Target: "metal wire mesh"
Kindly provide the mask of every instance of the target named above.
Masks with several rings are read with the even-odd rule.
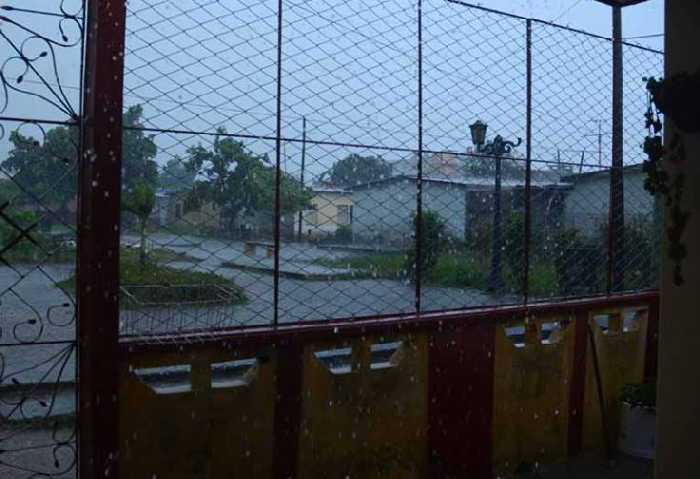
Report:
[[[203,304],[194,321],[165,320],[156,330],[217,329],[223,327],[409,313],[542,300],[547,298],[607,293],[610,289],[608,217],[610,208],[611,40],[543,22],[505,15],[457,1],[427,1],[221,2],[202,0],[147,2],[129,2],[124,98],[128,113],[140,112],[126,128],[149,153],[136,155],[145,166],[124,172],[124,195],[131,195],[140,181],[152,181],[157,199],[147,227],[152,286],[211,281],[241,287],[242,301],[209,309]],[[639,167],[644,91],[641,76],[659,74],[662,54],[625,44],[625,108],[624,112],[625,220],[638,236],[659,224],[652,202],[643,190]],[[627,290],[654,286],[657,267],[640,252],[621,246]],[[125,245],[139,243],[138,215],[124,213],[122,233]],[[488,122],[487,142],[481,149],[473,145],[468,126],[478,119]],[[122,316],[139,324],[150,324],[151,312],[124,309]],[[492,154],[496,134],[519,146]],[[645,237],[655,253],[656,236]]]

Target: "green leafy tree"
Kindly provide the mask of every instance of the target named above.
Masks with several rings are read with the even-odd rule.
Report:
[[[77,128],[60,126],[46,131],[43,144],[31,136],[25,136],[14,130],[9,137],[11,149],[6,160],[2,162],[2,169],[10,175],[20,190],[34,192],[34,198],[22,193],[15,196],[15,203],[22,204],[33,203],[38,197],[45,205],[51,205],[63,221],[68,221],[68,203],[75,198],[77,191],[77,163],[79,147],[79,133]]]
[[[247,151],[244,144],[229,137],[222,137],[227,132],[220,127],[211,150],[199,145],[188,149],[187,169],[195,173],[197,178],[189,198],[189,208],[195,208],[206,202],[212,202],[220,208],[223,228],[234,234],[239,228],[239,221],[242,214],[260,211],[273,211],[275,194],[276,172],[266,155],[260,155]],[[281,202],[284,214],[307,208],[312,193],[292,176],[283,172],[280,183]]]
[[[138,182],[143,181],[151,185],[156,185],[158,180],[157,164],[154,160],[157,153],[157,147],[154,141],[154,135],[146,135],[143,130],[143,107],[139,105],[133,105],[123,114],[123,133],[122,140],[123,144],[122,175],[122,184],[127,191]]]
[[[177,156],[169,161],[162,169],[158,177],[158,186],[169,192],[173,192],[189,190],[193,187],[195,179],[196,172],[187,168],[183,160]]]
[[[310,207],[310,201],[313,195],[312,190],[303,186],[299,180],[292,176],[283,172],[280,179],[280,205],[282,214],[290,214]],[[264,211],[274,212],[275,196],[275,188],[276,172],[275,168],[268,167],[260,169],[253,175],[254,184],[248,186],[259,192],[261,203],[258,209]]]
[[[139,248],[139,261],[142,267],[146,266],[147,254],[147,235],[146,231],[148,220],[152,212],[155,205],[155,190],[153,185],[144,180],[139,180],[123,198],[123,208],[135,215],[138,221],[139,237],[140,237]]]
[[[79,129],[74,127],[59,126],[46,131],[42,142],[31,136],[26,136],[16,131],[11,132],[10,139],[11,148],[7,158],[0,165],[1,170],[11,176],[21,189],[35,194],[32,198],[21,194],[15,201],[21,203],[31,203],[38,201],[49,206],[53,206],[62,221],[68,222],[72,220],[68,211],[68,203],[76,197],[79,151]],[[138,181],[142,180],[154,185],[157,181],[157,166],[154,160],[157,150],[152,135],[146,135],[141,130],[143,109],[139,104],[129,108],[123,118],[124,129],[123,138],[123,185],[127,191]]]
[[[467,155],[464,165],[464,172],[465,176],[477,176],[491,178],[495,177],[496,169],[496,164],[497,160],[495,158],[474,156]],[[513,159],[508,157],[501,158],[501,170],[503,179],[524,179],[526,168],[526,164],[524,160]]]
[[[320,178],[321,182],[337,186],[346,187],[370,182],[390,177],[392,173],[392,168],[390,164],[382,158],[377,156],[364,156],[356,154],[351,154],[346,157],[338,161],[326,172]]]
[[[0,206],[13,201],[20,193],[19,187],[11,180],[6,180],[0,179]]]
[[[9,246],[11,248],[3,254],[2,258],[6,260],[9,258],[15,259],[20,258],[25,259],[39,252],[37,246],[29,240],[25,238],[19,238],[20,232],[10,223],[13,223],[23,228],[29,227],[36,222],[36,215],[31,211],[21,210],[13,206],[13,202],[20,196],[20,190],[15,183],[9,180],[0,180],[0,208],[2,208],[2,215],[10,220],[0,217],[0,251]],[[36,238],[37,234],[34,232],[31,237]]]

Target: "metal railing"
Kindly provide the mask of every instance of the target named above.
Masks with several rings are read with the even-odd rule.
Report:
[[[218,476],[234,469],[239,475],[329,477],[384,475],[388,477],[498,477],[512,473],[521,464],[552,464],[583,453],[603,452],[619,434],[619,402],[624,384],[655,376],[658,329],[658,294],[638,293],[606,298],[561,301],[536,305],[478,309],[470,312],[429,314],[419,320],[403,317],[255,327],[225,331],[175,334],[155,345],[149,336],[124,338],[121,345],[121,472],[128,475],[151,474],[183,477],[202,472]]]

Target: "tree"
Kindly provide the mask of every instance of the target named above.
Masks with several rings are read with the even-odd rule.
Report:
[[[223,137],[227,131],[220,127],[211,150],[199,145],[188,149],[187,169],[195,174],[197,178],[189,198],[190,208],[199,206],[204,202],[212,202],[221,208],[222,219],[225,223],[224,228],[234,233],[238,228],[238,223],[242,214],[258,211],[273,211],[274,207],[276,171],[271,165],[267,155],[258,155],[246,150],[244,143],[229,137]],[[280,183],[281,203],[284,212],[289,213],[306,208],[312,193],[292,176],[283,172]]]
[[[158,177],[158,186],[169,192],[183,191],[192,189],[195,180],[196,172],[188,168],[184,162],[180,157],[176,156],[168,161],[166,165],[162,169]]]
[[[496,171],[496,159],[491,157],[482,157],[474,155],[467,155],[464,164],[464,172],[465,176],[473,176],[489,178],[494,178]],[[509,179],[515,179],[524,181],[526,168],[526,162],[521,159],[515,159],[504,156],[501,160],[501,170],[502,178]]]
[[[147,223],[155,204],[155,190],[153,185],[144,180],[138,180],[132,187],[123,199],[123,209],[134,214],[138,218],[140,239],[139,248],[139,261],[142,267],[146,265],[147,254],[146,249],[146,242],[147,238],[146,231]]]
[[[154,141],[154,135],[145,135],[143,129],[143,107],[139,105],[132,105],[123,115],[123,129],[122,140],[123,144],[122,173],[122,184],[127,191],[138,182],[142,180],[151,185],[156,185],[158,180],[157,164],[154,160],[157,153],[157,147]]]
[[[392,173],[392,168],[390,164],[381,157],[373,156],[363,156],[356,154],[351,154],[346,157],[338,161],[326,172],[321,175],[321,181],[335,186],[346,187],[370,182],[390,177]]]
[[[4,171],[11,175],[14,182],[19,186],[20,190],[31,191],[36,197],[30,197],[25,194],[19,194],[14,201],[18,203],[32,203],[37,200],[47,205],[51,205],[63,221],[68,221],[67,208],[68,203],[77,194],[77,163],[79,155],[79,132],[77,128],[60,126],[46,131],[43,144],[31,136],[25,136],[17,131],[12,131],[9,139],[12,147],[7,158],[1,165]]]
[[[21,195],[19,187],[11,180],[4,180],[0,179],[0,212],[3,217],[0,217],[0,251],[9,246],[11,248],[0,256],[0,263],[13,256],[27,257],[38,252],[37,246],[28,239],[20,237],[20,232],[11,224],[13,223],[23,228],[29,227],[36,222],[36,216],[34,212],[20,210],[13,205],[16,199]],[[36,233],[32,233],[32,237],[36,239]]]
[[[288,214],[303,210],[308,208],[313,194],[311,190],[303,186],[300,181],[288,174],[283,172],[280,181],[280,205],[282,214]],[[276,172],[275,168],[268,167],[259,170],[253,176],[253,180],[256,184],[251,186],[260,192],[261,203],[260,210],[269,211],[273,211],[275,202],[275,186]]]
[[[12,147],[7,158],[0,166],[24,190],[33,192],[35,197],[20,196],[17,200],[26,203],[38,201],[46,205],[55,205],[55,209],[63,221],[70,221],[67,209],[68,203],[76,197],[79,153],[79,129],[75,127],[58,126],[49,130],[44,134],[43,143],[31,136],[25,136],[17,131],[11,132],[9,139]],[[123,118],[123,184],[127,192],[139,179],[155,186],[157,179],[157,166],[154,160],[157,150],[152,134],[147,136],[141,129],[143,109],[139,104],[128,109]]]

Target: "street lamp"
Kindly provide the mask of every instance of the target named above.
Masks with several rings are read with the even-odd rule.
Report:
[[[494,210],[492,245],[491,267],[488,286],[488,291],[493,292],[498,292],[504,289],[501,271],[502,229],[501,206],[501,161],[504,154],[511,152],[512,148],[519,146],[522,141],[519,137],[516,142],[504,140],[499,134],[494,138],[492,142],[488,143],[486,141],[487,124],[478,120],[473,124],[469,126],[470,130],[472,141],[476,148],[476,152],[481,155],[490,156],[495,159]]]

